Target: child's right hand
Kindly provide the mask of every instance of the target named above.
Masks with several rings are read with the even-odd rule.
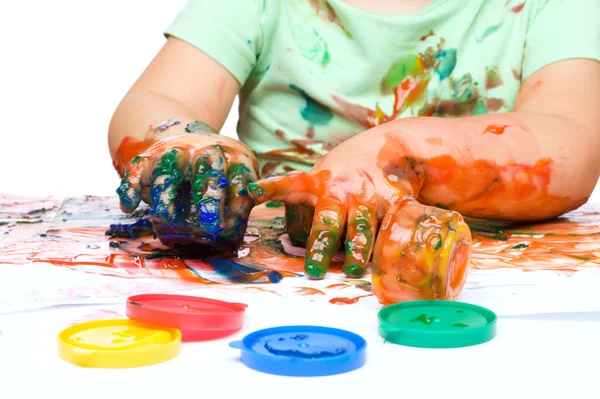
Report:
[[[180,244],[199,244],[202,249],[215,249],[219,251],[237,249],[242,241],[250,212],[254,204],[246,189],[247,185],[257,179],[257,161],[252,151],[241,142],[216,134],[205,132],[201,134],[187,134],[169,137],[158,141],[129,163],[118,190],[122,211],[132,213],[142,200],[149,204],[149,212],[155,232],[163,244],[173,246]]]

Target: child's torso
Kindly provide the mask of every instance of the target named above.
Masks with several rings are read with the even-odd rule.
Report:
[[[261,46],[262,52],[241,94],[239,136],[258,154],[263,176],[294,169],[307,169],[328,151],[344,140],[369,128],[394,119],[417,116],[457,117],[511,111],[521,83],[521,73],[528,20],[527,5],[521,0],[437,0],[413,13],[384,16],[356,8],[339,0],[283,0],[279,2],[268,2]]]

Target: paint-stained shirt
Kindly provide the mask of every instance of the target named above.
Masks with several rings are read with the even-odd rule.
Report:
[[[342,141],[367,129],[394,119],[416,116],[458,117],[511,111],[522,82],[537,70],[556,61],[573,58],[600,59],[600,0],[437,0],[416,12],[404,15],[382,15],[361,9],[339,0],[190,0],[165,33],[190,43],[217,61],[241,83],[238,135],[258,156],[262,177],[292,170],[308,170],[322,156]]]

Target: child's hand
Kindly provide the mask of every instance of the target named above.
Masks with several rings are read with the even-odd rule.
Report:
[[[305,209],[303,216],[310,215],[310,206],[315,210],[308,239],[305,269],[308,276],[315,279],[323,278],[329,267],[331,259],[344,239],[345,259],[343,272],[350,277],[359,277],[364,274],[373,252],[374,289],[391,278],[396,281],[395,291],[386,287],[387,292],[396,291],[395,296],[432,297],[444,297],[460,291],[469,259],[471,238],[469,230],[459,213],[420,205],[411,197],[416,197],[425,178],[424,171],[407,156],[396,163],[382,166],[376,162],[380,146],[373,144],[376,151],[370,153],[369,146],[359,141],[350,139],[339,146],[318,162],[310,173],[296,172],[259,181],[249,185],[249,191],[258,203],[271,200],[284,202],[290,209]],[[303,232],[302,226],[287,226],[290,232]],[[375,242],[379,220],[381,229]]]
[[[165,245],[196,244],[219,250],[237,249],[242,240],[253,203],[248,196],[246,186],[257,179],[257,162],[251,150],[238,141],[214,134],[187,134],[167,138],[157,142],[129,163],[117,193],[120,197],[122,210],[128,213],[133,212],[142,200],[149,204],[149,211],[155,232]]]

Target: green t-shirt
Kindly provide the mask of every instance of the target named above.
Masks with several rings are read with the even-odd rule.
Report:
[[[382,15],[362,10],[340,0],[190,0],[165,33],[194,45],[226,68],[241,83],[238,135],[258,156],[262,176],[280,173],[292,169],[308,170],[321,156],[344,140],[369,128],[393,119],[415,116],[457,117],[511,111],[522,81],[537,70],[556,61],[572,58],[600,59],[600,0],[436,0],[421,10],[405,15]]]

